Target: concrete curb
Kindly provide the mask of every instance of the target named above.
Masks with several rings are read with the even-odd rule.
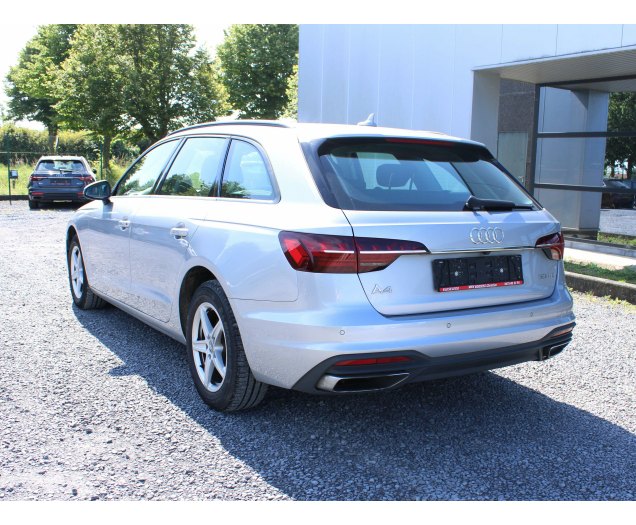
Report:
[[[627,283],[623,283],[615,281],[566,271],[565,274],[567,285],[574,290],[587,293],[590,292],[594,295],[600,297],[610,296],[613,299],[620,299],[636,305],[636,285]]]
[[[12,195],[11,198],[12,202],[14,200],[28,200],[28,195]],[[0,201],[4,201],[6,200],[8,201],[10,199],[8,195],[0,195]]]

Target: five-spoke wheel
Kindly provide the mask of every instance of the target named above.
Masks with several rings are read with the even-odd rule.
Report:
[[[74,294],[78,299],[82,297],[84,282],[84,270],[81,252],[79,246],[75,245],[72,250],[70,260],[71,284]]]
[[[240,410],[254,407],[263,399],[268,386],[255,379],[248,364],[237,323],[227,296],[218,281],[211,280],[201,284],[194,294],[189,306],[186,331],[188,360],[195,385],[201,397],[210,407],[220,411],[229,411]]]
[[[227,370],[227,353],[223,323],[216,309],[207,301],[197,307],[192,328],[192,345],[193,357],[195,361],[199,378],[207,390],[215,393],[222,386]]]

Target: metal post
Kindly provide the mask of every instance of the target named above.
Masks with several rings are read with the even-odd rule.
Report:
[[[537,155],[538,127],[540,107],[540,97],[541,85],[535,85],[534,115],[533,116],[532,141],[531,146],[530,173],[527,182],[527,188],[529,193],[534,197],[535,182],[536,176],[536,159]]]
[[[100,143],[100,180],[103,180],[103,138]]]
[[[8,183],[9,199],[10,205],[12,205],[11,194],[10,168],[10,160],[9,139],[9,134],[7,130],[6,134],[7,156],[7,179]]]

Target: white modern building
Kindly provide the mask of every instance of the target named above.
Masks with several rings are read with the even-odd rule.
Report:
[[[483,142],[561,221],[564,228],[580,234],[593,234],[598,230],[606,137],[618,135],[606,133],[609,92],[636,90],[636,25],[300,25],[298,122],[358,123],[374,113],[379,126],[435,131]],[[518,111],[531,112],[529,129],[511,131],[500,128],[500,105],[501,79],[535,85],[529,92],[533,103],[519,106]],[[635,130],[626,130],[620,137],[635,137]],[[512,115],[507,115],[507,122],[514,122],[514,105]],[[576,186],[567,191],[559,185]]]

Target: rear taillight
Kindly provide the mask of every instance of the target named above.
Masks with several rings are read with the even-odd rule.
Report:
[[[36,175],[32,174],[29,179],[31,182],[36,181],[40,181],[45,179],[47,177],[45,176]]]
[[[280,232],[279,238],[283,251],[291,266],[296,270],[317,273],[356,273],[356,259],[355,248],[352,237],[288,232]]]
[[[298,271],[321,273],[364,273],[381,270],[387,267],[402,255],[409,254],[430,253],[423,244],[417,242],[386,239],[360,238],[355,237],[287,232],[282,231],[278,236],[284,253],[291,266]]]
[[[92,176],[88,175],[84,176],[80,176],[77,178],[81,181],[89,182],[94,182],[95,180]]]
[[[361,238],[355,237],[355,243],[357,247],[358,259],[358,273],[364,273],[374,271],[381,270],[387,267],[391,264],[399,257],[406,254],[429,253],[428,249],[422,244],[417,242],[385,239]]]
[[[564,240],[562,232],[557,233],[542,237],[536,241],[536,248],[541,248],[549,259],[556,260],[562,260],[564,255]]]

